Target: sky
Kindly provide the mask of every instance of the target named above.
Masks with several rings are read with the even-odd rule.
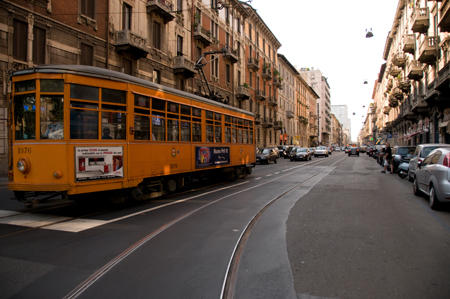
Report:
[[[351,122],[351,131],[352,141],[356,140],[365,120],[369,104],[373,102],[372,98],[373,88],[382,64],[386,62],[383,58],[384,48],[388,34],[391,29],[398,4],[398,0],[348,0],[344,1],[330,0],[252,0],[249,4],[255,9],[264,22],[282,45],[278,52],[284,55],[297,69],[307,67],[321,70],[323,76],[327,78],[330,88],[332,105],[347,105]],[[372,29],[374,36],[366,39],[366,31]],[[363,83],[368,80],[368,84]]]

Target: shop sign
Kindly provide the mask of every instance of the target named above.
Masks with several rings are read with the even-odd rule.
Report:
[[[98,180],[102,179],[119,178],[123,178],[124,176],[123,167],[123,147],[75,147],[75,173],[76,181]]]

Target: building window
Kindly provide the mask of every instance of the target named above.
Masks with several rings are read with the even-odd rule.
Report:
[[[132,75],[132,61],[128,59],[124,58],[122,58],[122,72],[129,75]]]
[[[241,71],[239,71],[237,72],[238,80],[238,86],[241,86]]]
[[[177,0],[177,12],[180,13],[181,13],[183,9],[182,4],[182,0]]]
[[[123,16],[122,14],[123,20],[123,29],[126,30],[126,29],[130,30],[131,28],[131,15],[132,11],[131,6],[125,3],[123,3]]]
[[[153,70],[153,82],[159,84],[161,84],[161,72],[158,70]]]
[[[161,24],[157,22],[154,22],[153,31],[153,45],[155,49],[161,50]]]
[[[231,82],[231,68],[229,64],[226,64],[226,82],[229,83]]]
[[[179,35],[177,37],[177,56],[183,56],[183,37]]]
[[[178,89],[182,91],[186,90],[185,89],[185,83],[184,79],[180,78],[178,80]]]
[[[43,29],[34,26],[33,31],[33,63],[36,64],[40,65],[41,64],[45,64],[45,60],[46,38],[46,31]]]
[[[28,29],[28,25],[27,23],[16,20],[14,20],[13,25],[14,29],[13,44],[13,55],[14,59],[17,59],[23,61],[27,61],[28,44],[27,40],[28,34],[27,35]]]
[[[225,37],[226,41],[225,39],[226,46],[227,48],[231,48],[229,46],[230,35],[227,31],[226,34],[226,39]]]
[[[218,62],[218,58],[216,56],[212,56],[211,68],[211,72],[212,76],[218,78],[218,66],[219,68]]]
[[[237,41],[236,44],[236,54],[238,57],[239,59],[240,57],[240,50],[241,46],[239,41]]]
[[[252,39],[252,26],[250,23],[248,27],[249,27],[249,37],[251,41]]]
[[[253,83],[252,85],[253,79],[253,73],[251,72],[249,72],[249,83],[250,87],[253,87]]]
[[[230,22],[229,13],[229,8],[227,7],[225,7],[225,19],[227,24],[231,23]]]
[[[217,10],[218,8],[218,1],[216,0],[211,0],[211,8]]]
[[[93,64],[93,47],[85,44],[81,44],[81,50],[80,61],[80,65],[88,65],[92,66]]]
[[[236,21],[236,28],[238,33],[241,33],[241,29],[240,18],[237,18]]]
[[[94,12],[95,4],[95,0],[81,0],[81,14],[92,19],[95,19],[94,14],[95,16],[95,10]]]

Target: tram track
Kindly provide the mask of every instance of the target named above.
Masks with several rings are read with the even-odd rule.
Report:
[[[128,256],[136,250],[170,227],[203,209],[220,201],[254,189],[271,182],[276,181],[300,171],[329,161],[325,160],[300,165],[289,169],[294,171],[284,173],[280,176],[260,183],[219,198],[175,218],[161,226],[131,246],[102,267],[84,281],[63,298],[65,299],[73,299],[77,298],[86,290]],[[237,242],[230,259],[225,276],[220,298],[232,298],[238,266],[242,251],[245,245],[245,242],[250,234],[252,228],[256,223],[259,218],[272,204],[285,195],[304,184],[322,172],[320,171],[311,176],[270,201],[256,213],[243,230]],[[236,187],[251,182],[247,180],[241,183],[200,194],[170,203],[157,208],[162,208],[171,205],[190,200],[225,189]],[[126,217],[128,218],[138,214],[141,214],[154,209],[150,209],[145,211],[141,211]],[[345,157],[330,165],[330,167],[345,159]],[[120,220],[126,219],[122,217]]]

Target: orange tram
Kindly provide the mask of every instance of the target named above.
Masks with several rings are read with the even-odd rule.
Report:
[[[254,117],[252,113],[195,95],[114,71],[89,66],[71,65],[48,65],[12,72],[12,92],[9,104],[9,126],[10,152],[8,188],[14,191],[15,198],[33,207],[37,203],[52,199],[94,200],[101,194],[123,201],[129,199],[139,201],[172,193],[194,181],[204,177],[220,177],[225,179],[242,178],[250,174],[255,161]]]

